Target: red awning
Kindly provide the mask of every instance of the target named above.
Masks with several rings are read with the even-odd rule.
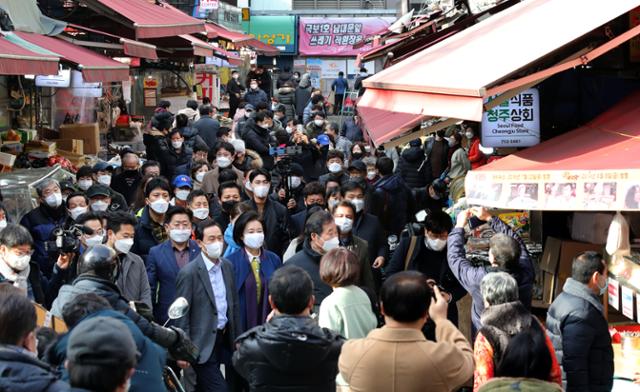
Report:
[[[273,46],[263,42],[259,41],[258,39],[252,38],[251,40],[247,41],[241,43],[241,46],[247,46],[252,48],[252,49],[260,54],[268,56],[276,56],[280,53],[279,49]]]
[[[168,37],[183,34],[199,33],[204,31],[204,22],[188,15],[166,4],[157,5],[152,2],[141,0],[86,0],[85,2],[89,8],[115,19],[125,19],[131,22],[137,39],[146,38]]]
[[[586,125],[577,129],[469,172],[466,178],[467,203],[504,208],[554,210],[627,210],[640,208],[631,195],[631,200],[625,200],[630,192],[635,192],[635,187],[640,185],[640,103],[640,91],[627,97],[621,102]]]
[[[236,32],[229,30],[224,27],[219,25],[212,22],[207,22],[205,26],[206,32],[208,38],[218,38],[226,40],[235,43],[251,40],[253,39],[253,37],[242,33]]]
[[[83,47],[75,45],[60,39],[36,34],[21,32],[14,32],[18,37],[32,44],[39,46],[59,55],[62,59],[75,64],[82,73],[83,77],[86,82],[107,82],[128,80],[129,76],[129,67],[110,58],[103,56]]]
[[[179,37],[189,42],[193,49],[193,55],[197,56],[206,57],[214,57],[214,47],[208,43],[190,35],[180,35]]]
[[[503,82],[516,71],[524,69],[530,64],[585,35],[595,29],[640,5],[639,0],[620,0],[603,7],[601,3],[578,0],[529,0],[515,5],[478,23],[471,27],[442,41],[437,44],[366,79],[363,83],[367,89],[360,104],[387,111],[391,101],[395,111],[425,116],[435,116],[480,121],[482,117],[484,100],[489,97],[547,77],[580,64],[590,61],[623,42],[640,33],[640,27],[636,27],[614,38],[595,50],[547,69],[508,83]],[[508,54],[501,54],[499,49],[506,44],[505,37],[517,37],[517,44],[509,45]]]
[[[412,114],[392,112],[390,111],[358,106],[358,114],[363,120],[363,125],[369,136],[369,138],[376,146],[387,140],[410,130],[425,117]]]
[[[54,75],[58,73],[58,64],[59,58],[53,56],[49,56],[33,52],[11,42],[0,36],[0,75],[23,75],[27,74],[40,75]]]
[[[111,38],[113,41],[117,41],[122,47],[123,53],[128,56],[151,59],[158,59],[156,51],[156,46],[151,44],[125,38],[105,32],[79,25],[73,24],[68,24],[69,28],[64,31],[71,30],[89,32]],[[74,41],[72,43],[82,46],[81,41]]]

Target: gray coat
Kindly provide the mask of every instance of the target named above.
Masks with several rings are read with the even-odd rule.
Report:
[[[78,294],[94,293],[96,292],[95,287],[90,281],[82,280],[74,284],[67,284],[62,286],[59,291],[57,298],[54,300],[50,310],[51,314],[57,317],[62,318],[62,310],[65,304],[66,304],[75,298]]]
[[[130,301],[143,302],[151,308],[152,307],[150,286],[144,262],[141,257],[133,253],[129,253],[121,257],[121,270],[115,283],[121,291],[122,295]]]
[[[305,108],[309,102],[311,97],[311,93],[312,87],[310,83],[310,78],[308,74],[303,74],[301,81],[295,91],[295,102],[296,114],[301,117]]]
[[[202,255],[198,257],[181,269],[178,275],[176,285],[176,297],[184,297],[190,304],[188,313],[183,317],[175,321],[175,325],[184,330],[201,352],[197,362],[201,364],[206,363],[213,353],[214,345],[216,340],[218,317],[214,294]],[[222,263],[222,271],[226,289],[227,309],[227,323],[226,328],[230,346],[233,347],[233,342],[239,334],[240,321],[238,296],[234,280],[234,272],[232,264],[225,259],[220,259]]]

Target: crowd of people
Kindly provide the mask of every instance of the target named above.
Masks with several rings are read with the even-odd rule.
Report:
[[[534,275],[533,263],[519,235],[484,208],[465,209],[453,220],[443,209],[463,196],[465,172],[482,164],[475,127],[466,123],[411,142],[405,150],[373,148],[364,142],[357,114],[340,126],[327,120],[329,107],[321,93],[309,85],[309,75],[282,77],[273,95],[264,70],[258,67],[248,79],[250,90],[245,94],[236,71],[230,84],[233,128],[221,127],[212,104],[191,102],[174,116],[168,103],[162,101],[145,131],[146,157],[124,150],[118,169],[103,162],[79,168],[72,181],[41,180],[36,186],[38,206],[15,223],[1,206],[0,210],[0,391],[164,391],[166,366],[181,375],[181,381],[189,391],[387,391],[528,390],[609,391],[613,383],[613,353],[601,299],[606,283],[606,265],[601,256],[590,252],[575,256],[571,278],[549,310],[546,326],[530,313]],[[490,242],[489,265],[479,266],[466,259],[465,244],[471,218],[487,223],[496,232]],[[69,333],[59,335],[49,328],[37,328],[33,301],[66,323]],[[458,301],[468,294],[472,297],[472,344],[459,330]],[[189,304],[184,314],[172,315],[172,303],[182,297]]]

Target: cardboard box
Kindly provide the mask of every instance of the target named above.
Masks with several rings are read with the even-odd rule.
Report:
[[[84,141],[80,139],[57,139],[56,142],[58,150],[62,150],[71,152],[75,154],[84,155]]]
[[[26,144],[24,148],[25,152],[32,153],[42,153],[42,155],[51,156],[55,155],[57,146],[55,141],[33,141]]]
[[[97,154],[100,150],[100,135],[98,127],[98,123],[89,123],[85,124],[64,124],[60,126],[60,139],[79,139],[83,140],[83,148],[85,154]]]
[[[576,241],[598,244],[605,244],[607,238],[610,225],[615,214],[612,213],[574,212],[571,231],[571,238]]]

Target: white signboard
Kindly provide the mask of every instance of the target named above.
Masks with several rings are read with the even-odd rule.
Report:
[[[363,67],[367,69],[368,74],[373,75],[371,74],[375,74],[375,63],[374,61],[370,61],[365,63],[361,63],[359,67],[356,67],[355,62],[357,61],[354,59],[348,59],[347,62],[347,74],[354,77],[359,74],[359,70]]]
[[[485,147],[527,147],[539,144],[540,140],[540,126],[539,93],[537,89],[533,88],[524,91],[519,94],[487,111],[483,114],[481,143]],[[495,97],[491,97],[485,102],[489,102]]]
[[[200,0],[200,10],[217,10],[219,7],[219,0]]]
[[[321,78],[326,79],[334,79],[338,77],[338,73],[341,72],[346,76],[347,67],[346,66],[346,61],[342,59],[323,59],[321,66]]]
[[[39,87],[49,87],[64,88],[69,87],[71,79],[71,69],[64,69],[59,71],[58,75],[37,75],[35,78],[35,85]]]

